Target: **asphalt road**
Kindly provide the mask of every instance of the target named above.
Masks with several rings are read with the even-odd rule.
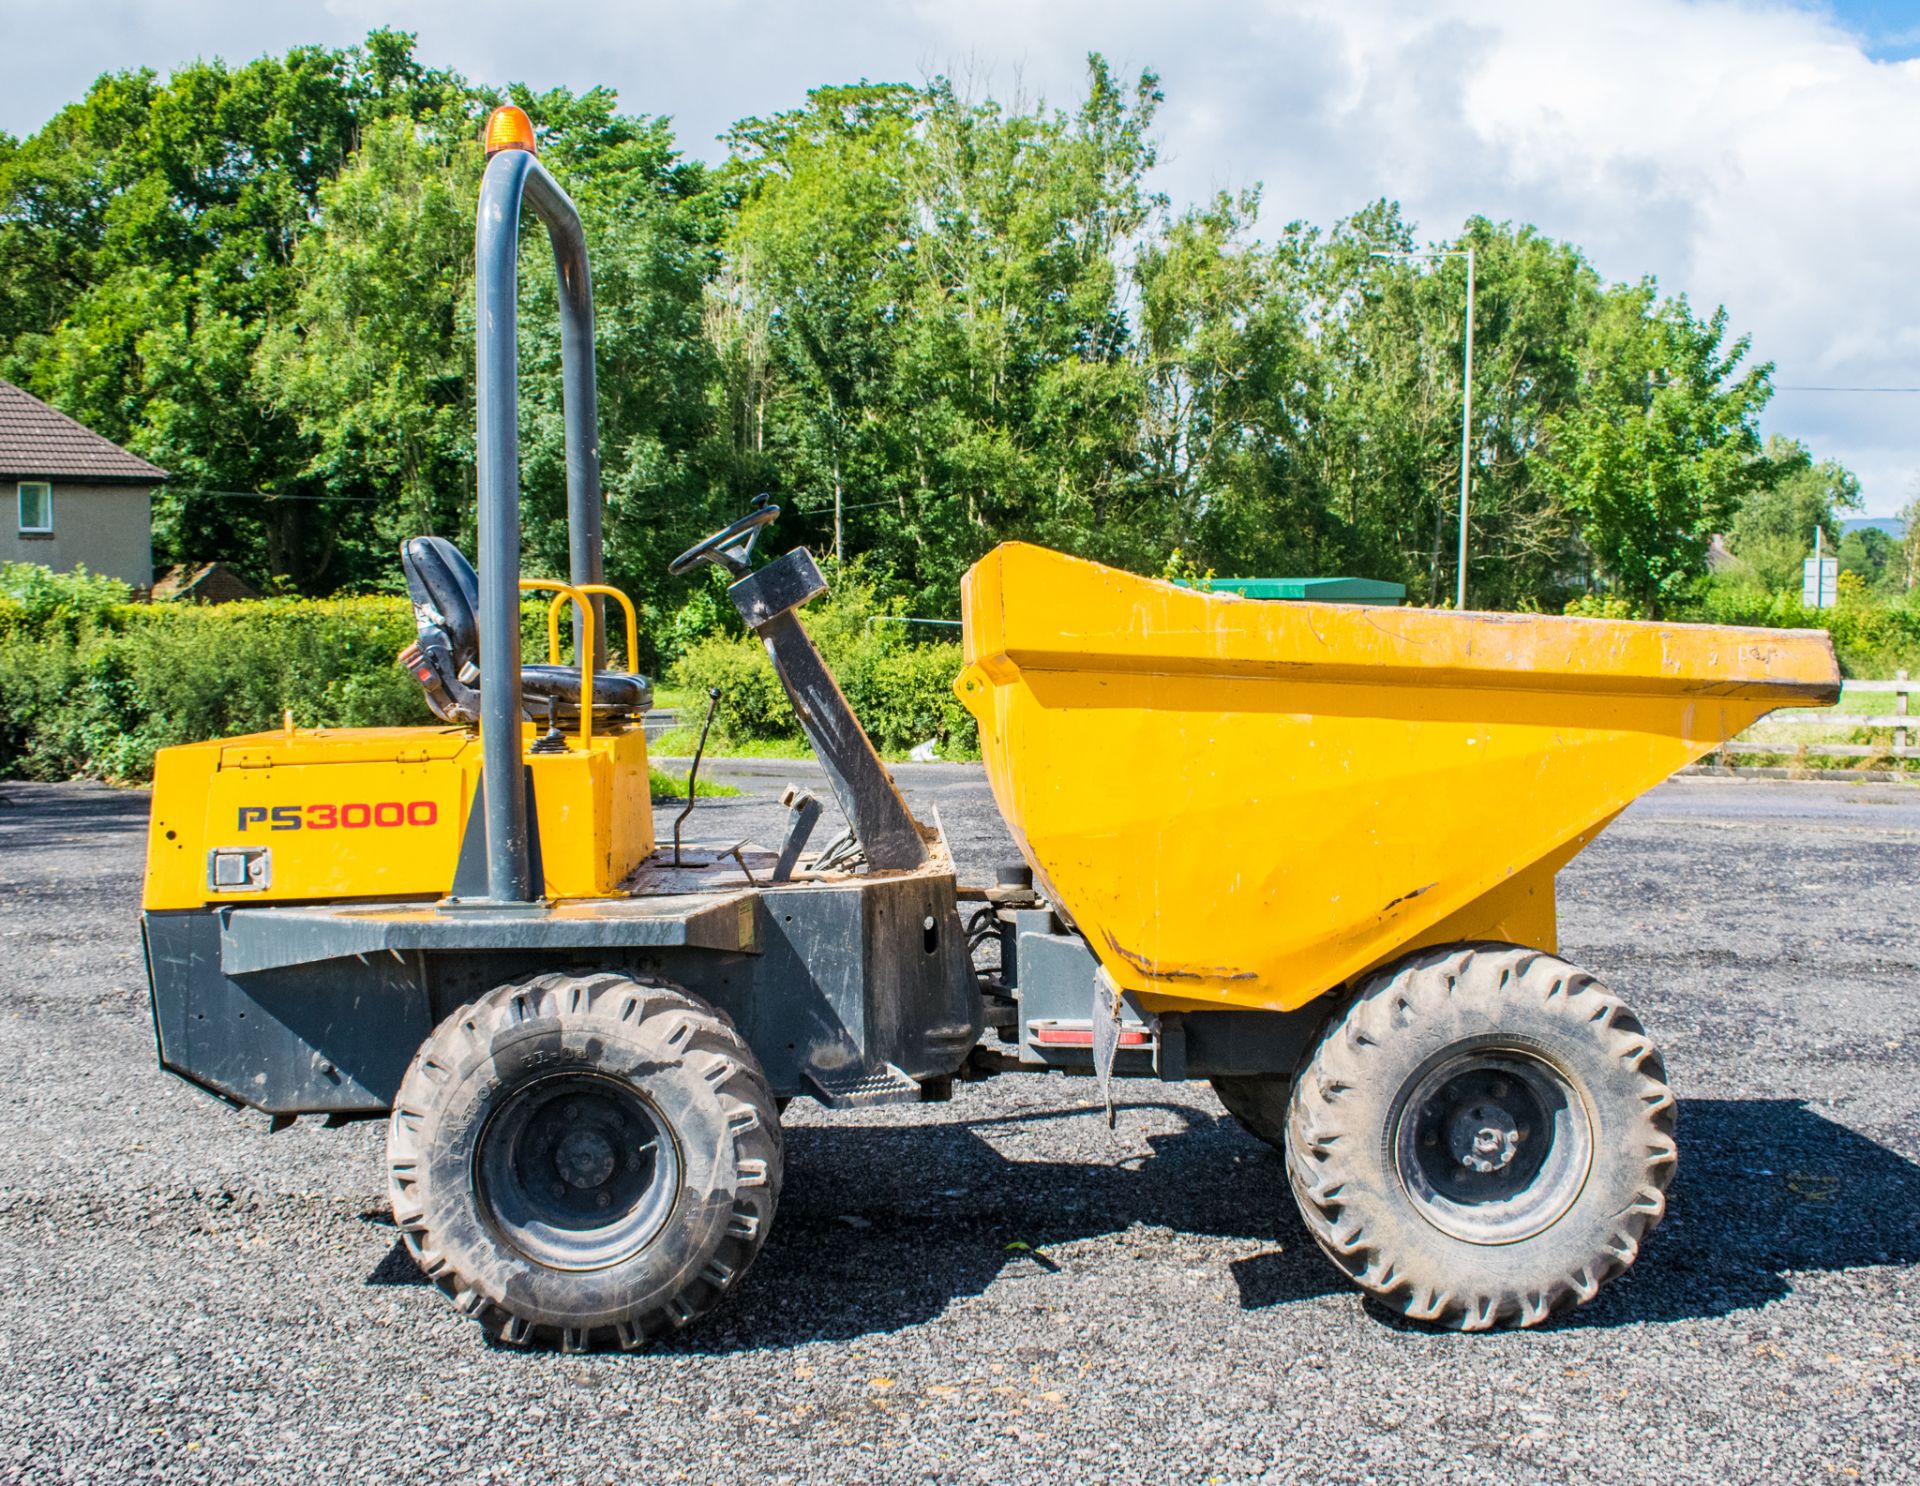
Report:
[[[1583,1311],[1532,1334],[1434,1335],[1376,1314],[1340,1282],[1295,1217],[1279,1159],[1228,1123],[1205,1087],[1131,1085],[1117,1135],[1107,1134],[1085,1082],[1004,1078],[941,1105],[843,1115],[792,1107],[785,1199],[766,1251],[731,1305],[673,1346],[647,1355],[570,1358],[493,1350],[417,1275],[389,1224],[375,1127],[267,1129],[156,1071],[135,926],[145,797],[92,787],[0,786],[0,1480],[733,1482],[1910,1481],[1920,1469],[1920,790],[1691,780],[1667,785],[1631,810],[1562,876],[1565,951],[1634,1002],[1664,1048],[1683,1106],[1673,1211],[1632,1274]],[[976,770],[899,769],[917,808],[939,807],[964,868],[984,871],[1008,849]],[[772,835],[769,793],[806,766],[728,764],[721,771],[760,793],[701,805],[701,835]]]

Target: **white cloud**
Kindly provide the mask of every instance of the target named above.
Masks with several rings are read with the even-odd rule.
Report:
[[[1585,247],[1605,274],[1628,279],[1649,272],[1703,306],[1724,303],[1784,384],[1920,385],[1920,151],[1920,61],[1878,62],[1831,17],[1777,0],[1642,0],[1490,6],[1479,0],[1193,0],[1180,7],[1140,0],[895,0],[891,3],[577,0],[563,12],[531,15],[523,0],[330,1],[323,9],[250,3],[12,0],[1,40],[14,62],[0,126],[30,130],[103,69],[145,64],[162,70],[196,53],[240,59],[303,41],[346,43],[377,23],[420,31],[424,56],[484,78],[618,87],[627,108],[674,114],[690,153],[713,154],[712,136],[738,116],[790,106],[817,83],[957,72],[995,89],[1073,98],[1089,48],[1127,69],[1155,66],[1167,87],[1162,183],[1178,200],[1263,180],[1269,224],[1300,216],[1326,224],[1378,196],[1396,197],[1431,236],[1451,234],[1469,213],[1530,222]],[[1767,422],[1854,466],[1877,514],[1898,508],[1920,463],[1920,397],[1781,392]]]

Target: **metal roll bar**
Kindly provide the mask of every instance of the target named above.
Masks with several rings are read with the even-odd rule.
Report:
[[[576,649],[580,674],[580,741],[583,749],[590,749],[593,735],[593,699],[596,674],[592,653],[601,649],[593,612],[588,600],[580,588],[554,580],[520,578],[519,587],[522,593],[553,590],[555,595],[548,614],[549,663],[559,664],[557,608],[563,602],[573,602],[577,620],[584,626],[585,639]]]
[[[617,600],[624,610],[626,625],[626,650],[624,659],[629,670],[633,670],[638,666],[637,631],[637,612],[631,600],[623,591],[607,584],[577,583],[567,586],[575,593],[611,597]],[[570,601],[567,593],[555,593],[548,607],[549,662],[559,663],[561,659],[558,635],[558,619],[560,608]],[[600,652],[605,653],[604,638],[599,645]]]
[[[488,901],[505,904],[534,902],[525,777],[521,755],[520,524],[517,325],[517,255],[522,201],[548,229],[559,284],[571,579],[575,586],[603,584],[592,289],[584,235],[576,207],[531,152],[515,149],[494,155],[483,173],[476,227],[476,347],[482,778],[484,788]],[[604,626],[584,610],[575,623],[576,652],[585,672],[604,667]]]

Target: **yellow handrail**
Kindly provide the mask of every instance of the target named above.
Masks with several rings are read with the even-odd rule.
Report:
[[[559,665],[558,607],[561,601],[571,599],[581,612],[583,651],[580,661],[580,736],[583,748],[591,746],[593,716],[595,631],[593,610],[581,588],[557,580],[521,578],[518,585],[521,592],[556,590],[556,599],[550,604],[548,613],[549,663]]]
[[[572,586],[578,594],[610,596],[618,600],[625,612],[627,641],[625,659],[627,668],[631,670],[637,665],[637,613],[631,601],[621,590],[605,584],[581,584]],[[556,594],[549,606],[548,620],[550,651],[556,651],[558,644],[558,611],[567,598],[567,594]]]

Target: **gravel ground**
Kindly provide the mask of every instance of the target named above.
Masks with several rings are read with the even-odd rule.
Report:
[[[1915,789],[1682,780],[1641,801],[1562,876],[1565,950],[1636,1004],[1663,1045],[1683,1104],[1673,1212],[1632,1273],[1584,1311],[1533,1334],[1432,1335],[1369,1310],[1316,1252],[1295,1215],[1279,1159],[1228,1122],[1205,1087],[1130,1084],[1118,1133],[1108,1135],[1085,1081],[1009,1078],[963,1091],[952,1104],[842,1115],[793,1106],[785,1199],[764,1256],[731,1304],[676,1345],[647,1355],[569,1358],[492,1350],[417,1274],[392,1231],[380,1175],[380,1127],[267,1129],[156,1071],[135,926],[145,796],[82,786],[0,788],[0,1235],[0,1478],[51,1480],[726,1482],[1755,1481],[1920,1480],[1920,801]],[[918,807],[939,806],[964,867],[981,872],[1008,851],[978,771],[934,765],[898,771]],[[772,834],[771,794],[805,765],[719,765],[754,795],[702,805],[703,835]]]

